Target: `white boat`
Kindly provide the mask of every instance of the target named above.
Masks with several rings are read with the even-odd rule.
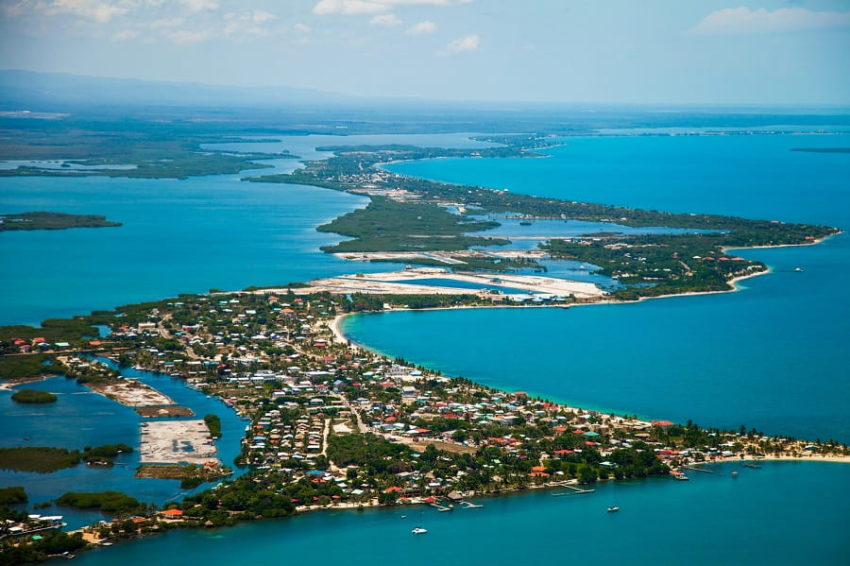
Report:
[[[415,527],[417,528],[412,529],[411,533],[416,535],[421,534],[426,534],[428,531],[426,529],[419,527]]]
[[[619,511],[619,507],[615,506],[611,506],[606,510],[610,513],[617,512]]]

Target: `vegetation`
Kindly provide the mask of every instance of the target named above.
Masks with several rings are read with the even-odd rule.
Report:
[[[17,339],[31,341],[35,338],[43,338],[51,343],[55,342],[79,340],[83,338],[97,338],[98,330],[91,325],[102,323],[93,317],[83,317],[79,316],[67,319],[48,319],[42,322],[39,328],[23,325],[0,326],[0,342],[9,343]],[[11,343],[6,346],[11,347]]]
[[[107,221],[105,216],[95,215],[80,215],[49,212],[27,212],[14,214],[0,214],[0,231],[35,230],[57,230],[73,228],[84,228],[117,227],[123,225],[119,222]]]
[[[82,451],[51,447],[26,447],[0,448],[0,469],[29,472],[48,473],[75,466],[82,460],[91,463],[110,466],[114,463],[114,458],[123,453],[129,453],[133,451],[132,447],[125,444],[103,445],[93,448],[87,447]]]
[[[210,432],[210,435],[215,438],[220,438],[222,433],[221,428],[221,420],[219,416],[214,414],[207,414],[204,418],[204,422],[205,422]]]
[[[198,130],[186,129],[182,135],[175,136],[175,131],[180,129],[179,125],[169,123],[168,127],[148,122],[137,122],[133,124],[107,128],[95,123],[77,124],[63,119],[63,123],[49,124],[26,123],[24,128],[4,131],[15,142],[0,144],[0,159],[71,159],[72,163],[92,168],[76,171],[70,168],[52,170],[29,166],[0,171],[0,176],[100,176],[142,178],[171,178],[184,179],[190,176],[222,174],[233,174],[249,169],[260,169],[269,167],[255,160],[292,155],[285,152],[279,155],[209,151],[201,148],[204,143],[221,141],[221,137],[197,135]],[[136,165],[132,168],[110,169],[111,165]]]
[[[60,368],[54,364],[54,357],[43,354],[34,354],[26,356],[8,356],[0,357],[0,379],[12,379],[37,377],[47,375],[54,375],[60,372]]]
[[[106,491],[89,493],[83,492],[68,492],[59,497],[55,502],[59,505],[83,509],[97,509],[104,512],[117,513],[122,513],[143,512],[146,506],[132,497],[117,491]]]
[[[79,550],[87,546],[80,532],[72,535],[62,531],[45,531],[40,534],[41,540],[30,541],[26,544],[16,544],[14,539],[0,542],[0,566],[13,566],[36,563],[46,560],[52,556],[57,556]]]
[[[5,506],[24,503],[28,502],[28,498],[23,487],[19,486],[14,486],[12,487],[0,488],[0,506]]]
[[[0,448],[0,469],[29,472],[48,473],[75,466],[79,463],[81,456],[78,451],[61,448],[45,447],[16,447],[14,448]]]
[[[47,404],[56,402],[58,398],[55,394],[45,391],[30,389],[19,389],[12,396],[13,400],[19,403],[28,404]]]
[[[423,250],[452,250],[465,249],[474,245],[496,245],[507,244],[507,240],[465,236],[466,232],[474,232],[495,227],[496,223],[478,221],[452,214],[443,208],[433,204],[399,202],[383,197],[374,197],[369,205],[340,217],[328,224],[318,227],[319,231],[337,233],[357,238],[321,248],[327,252],[400,251]]]

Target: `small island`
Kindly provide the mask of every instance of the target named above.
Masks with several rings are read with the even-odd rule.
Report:
[[[11,214],[0,214],[0,231],[41,230],[58,230],[74,228],[87,228],[118,227],[122,225],[120,222],[108,221],[104,215],[82,215],[37,211]]]
[[[17,391],[12,395],[12,399],[18,403],[27,404],[48,404],[56,402],[58,398],[55,394],[45,391],[30,389],[22,389]]]

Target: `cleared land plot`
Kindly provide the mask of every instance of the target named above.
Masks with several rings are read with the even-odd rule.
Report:
[[[164,464],[177,464],[184,463],[202,465],[210,461],[218,461],[217,451],[204,420],[179,420],[175,421],[154,421],[141,423],[141,464],[157,463]]]
[[[109,398],[123,405],[133,407],[172,405],[175,404],[172,399],[153,388],[137,380],[127,378],[104,384],[87,384],[92,390]]]

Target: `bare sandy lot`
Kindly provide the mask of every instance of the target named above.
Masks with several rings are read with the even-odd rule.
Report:
[[[109,398],[123,405],[134,407],[169,405],[175,404],[173,400],[167,396],[137,380],[127,378],[106,384],[87,384],[92,390]]]
[[[217,451],[204,420],[196,420],[144,421],[141,426],[141,464],[152,463],[173,464],[186,463],[202,465],[210,461],[218,461]]]

